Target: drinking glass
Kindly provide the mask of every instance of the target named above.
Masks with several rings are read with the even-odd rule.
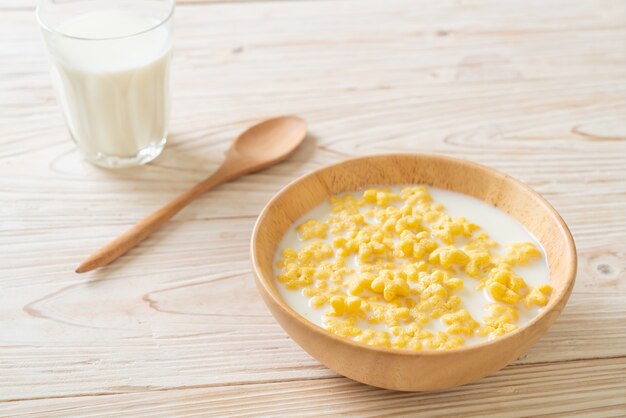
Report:
[[[169,78],[173,39],[173,16],[175,0],[40,0],[36,13],[47,49],[51,66],[52,83],[70,134],[77,147],[90,162],[109,168],[144,164],[156,158],[164,148],[166,141],[170,108]]]

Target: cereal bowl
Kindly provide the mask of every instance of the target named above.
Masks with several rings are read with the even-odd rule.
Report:
[[[574,284],[577,262],[575,245],[567,226],[552,206],[532,189],[507,175],[468,161],[439,155],[419,154],[391,154],[355,158],[319,169],[296,180],[281,190],[267,205],[258,218],[251,238],[251,257],[257,285],[265,302],[280,325],[305,351],[331,369],[356,381],[383,388],[407,391],[423,391],[444,389],[472,382],[500,369],[521,356],[541,337],[556,320],[568,299]],[[545,308],[527,323],[516,330],[493,340],[454,349],[414,351],[369,346],[334,334],[307,320],[288,305],[279,293],[274,275],[274,260],[280,242],[286,232],[295,221],[330,196],[345,192],[360,190],[372,185],[402,185],[422,184],[471,196],[496,207],[516,220],[535,236],[545,251],[550,274],[551,296]]]

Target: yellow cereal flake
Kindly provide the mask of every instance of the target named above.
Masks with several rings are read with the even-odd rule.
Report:
[[[512,305],[515,305],[527,291],[527,284],[522,278],[514,273],[507,264],[501,264],[490,271],[489,276],[486,280],[485,285],[489,294],[494,300]]]
[[[356,235],[365,225],[365,220],[364,216],[358,213],[358,208],[356,208],[357,213],[349,212],[340,212],[330,215],[326,222],[330,227],[330,232],[333,234],[347,233],[347,235],[352,236]]]
[[[508,246],[505,252],[504,257],[504,261],[510,265],[526,265],[530,261],[541,256],[541,253],[532,242],[521,242],[519,243],[514,243]]]
[[[449,296],[449,294],[441,285],[432,285],[425,290],[423,299],[418,303],[414,309],[415,310],[414,317],[419,318],[418,312],[427,315],[431,318],[436,319],[447,313],[455,311],[461,307],[462,302],[459,296],[455,295]]]
[[[342,212],[346,214],[359,214],[359,208],[364,205],[364,202],[357,200],[352,194],[347,194],[342,197],[330,197],[329,202],[331,206],[331,213],[337,213]]]
[[[448,325],[446,332],[449,334],[460,334],[470,336],[473,334],[475,329],[479,327],[479,324],[471,316],[465,309],[461,309],[455,312],[443,315],[441,319],[444,324]]]
[[[424,261],[419,261],[417,262],[404,264],[401,271],[403,271],[406,276],[407,280],[412,281],[412,282],[418,280],[419,276],[419,273],[425,272],[428,268],[429,265]]]
[[[462,248],[467,252],[476,251],[489,253],[493,250],[499,247],[498,243],[490,239],[486,233],[479,233],[472,237],[467,244]]]
[[[383,323],[388,327],[398,326],[401,322],[405,322],[411,319],[410,311],[409,308],[396,306],[390,304],[376,303],[371,306],[371,312],[367,322],[374,324]]]
[[[345,277],[354,273],[354,270],[350,268],[342,267],[335,267],[331,275],[331,282],[335,283],[336,284],[340,284],[344,283],[344,279]]]
[[[332,247],[328,244],[319,241],[307,245],[298,252],[297,260],[302,264],[306,265],[309,264],[315,264],[329,258],[333,256],[333,251]]]
[[[349,289],[352,294],[357,295],[361,294],[365,290],[371,289],[371,285],[376,277],[373,273],[360,273],[352,278],[349,283]]]
[[[378,241],[372,240],[368,242],[360,242],[358,249],[358,258],[360,262],[365,263],[369,263],[384,259],[387,254],[388,250],[385,244]]]
[[[363,315],[362,299],[357,296],[334,296],[330,298],[330,304],[332,308],[331,315],[339,316],[347,314],[350,314],[359,316]]]
[[[476,332],[480,336],[487,336],[490,340],[515,330],[519,327],[514,323],[518,321],[519,317],[518,311],[512,307],[499,304],[491,304],[486,307],[489,313],[483,320],[483,326]]]
[[[552,291],[551,285],[545,284],[529,288],[524,279],[515,273],[514,267],[529,264],[542,256],[541,251],[531,242],[512,243],[504,250],[476,225],[464,218],[453,218],[446,213],[444,206],[433,201],[426,186],[409,186],[397,193],[385,188],[368,188],[361,193],[329,197],[330,213],[325,219],[310,219],[295,228],[299,238],[305,242],[299,250],[284,248],[276,261],[277,281],[290,290],[299,290],[308,300],[311,307],[324,310],[324,327],[331,333],[373,346],[411,350],[445,350],[463,346],[467,337],[478,336],[493,339],[518,329],[519,309],[531,310],[546,306]],[[461,295],[484,290],[496,303],[486,304],[487,315],[478,323],[464,307]],[[424,328],[439,320],[446,330],[433,332]],[[463,291],[467,276],[477,281]]]
[[[427,188],[423,186],[410,186],[402,189],[400,194],[401,198],[405,201],[407,205],[412,206],[420,205],[427,206],[431,203],[432,199],[429,193]]]
[[[445,215],[440,217],[431,224],[431,231],[432,235],[441,240],[447,244],[453,244],[456,237],[461,236],[470,237],[475,230],[479,229],[478,226],[469,222],[463,217],[455,219],[447,215]]]
[[[449,291],[461,289],[464,284],[462,280],[452,276],[450,273],[439,269],[433,269],[431,273],[423,272],[418,273],[418,278],[417,283],[414,287],[421,295],[423,299],[425,296],[424,290],[430,286],[435,285],[440,285]]]
[[[325,295],[317,295],[312,297],[311,296],[310,302],[312,307],[316,308],[320,308],[328,302],[328,297]]]
[[[409,231],[416,232],[422,231],[424,229],[421,224],[420,218],[416,216],[410,215],[405,215],[405,216],[396,221],[394,225],[394,229],[396,233],[401,233],[405,231]]]
[[[528,294],[525,298],[525,304],[527,308],[532,308],[530,307],[537,306],[542,307],[546,305],[548,301],[549,296],[552,290],[551,286],[547,284],[543,284],[532,288],[531,289]]]
[[[345,237],[335,237],[332,242],[333,243],[333,247],[339,249],[344,249],[347,243],[347,241]]]
[[[377,200],[377,191],[374,189],[366,189],[363,194],[363,198],[366,202],[370,203],[375,204]]]
[[[422,340],[419,338],[410,337],[401,335],[396,337],[392,344],[393,348],[403,349],[407,349],[415,351],[418,351],[422,349]]]
[[[313,284],[313,276],[315,272],[315,269],[311,267],[304,267],[294,264],[290,264],[284,268],[284,273],[278,275],[277,278],[279,282],[284,283],[287,288],[292,290]]]
[[[479,250],[466,250],[469,260],[464,267],[464,271],[471,277],[477,279],[483,278],[487,271],[491,269],[493,265],[489,251]]]
[[[319,264],[319,265],[316,272],[316,277],[319,279],[326,279],[330,278],[333,273],[334,269],[333,265],[327,262],[323,262]]]
[[[400,241],[395,244],[395,250],[393,254],[397,257],[421,259],[423,257],[436,249],[438,245],[433,239],[429,238],[429,234],[425,231],[415,234],[411,231],[405,230],[400,233]]]
[[[389,189],[376,189],[372,188],[364,191],[363,196],[363,200],[368,203],[373,204],[380,206],[385,207],[389,204],[400,200],[400,197],[396,194],[389,191]]]
[[[392,344],[393,348],[404,348],[412,350],[421,350],[423,346],[423,341],[430,339],[434,336],[432,333],[426,330],[422,329],[420,325],[416,323],[413,323],[405,327],[395,326],[391,328],[391,334],[396,337]]]
[[[326,319],[326,329],[332,333],[340,336],[347,337],[353,337],[358,335],[363,332],[357,325],[357,318],[353,317],[344,318],[328,317]]]
[[[406,280],[406,275],[401,272],[397,272],[390,270],[382,270],[376,278],[371,282],[371,290],[377,293],[382,293],[385,300],[389,302],[400,296],[407,296],[410,292],[410,288]]]
[[[314,238],[319,238],[323,239],[327,237],[328,225],[313,219],[310,219],[297,227],[296,230],[299,236],[303,240],[308,240]]]
[[[294,262],[298,259],[298,253],[292,249],[288,248],[287,248],[282,251],[281,255],[281,259],[277,262],[277,267],[282,268]]]
[[[450,336],[444,332],[438,331],[431,337],[425,339],[423,343],[423,347],[429,349],[440,350],[451,349],[460,347],[464,345],[464,339],[459,336]]]
[[[384,331],[380,331],[369,329],[367,329],[355,337],[356,341],[372,346],[388,348],[392,347],[390,337],[388,332]]]
[[[470,260],[469,256],[459,248],[452,246],[448,246],[435,249],[429,256],[428,261],[433,264],[440,264],[445,268],[449,268],[454,265],[463,266],[467,264]]]

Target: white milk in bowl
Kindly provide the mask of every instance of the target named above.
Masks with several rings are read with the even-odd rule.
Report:
[[[93,162],[109,167],[141,164],[150,161],[160,153],[166,141],[169,110],[169,68],[172,46],[170,21],[163,22],[131,11],[110,10],[85,13],[61,23],[53,34],[49,34],[46,38],[51,55],[53,84],[71,135],[81,151]]]

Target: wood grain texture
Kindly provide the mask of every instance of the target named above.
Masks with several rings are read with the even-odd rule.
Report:
[[[0,409],[0,417],[30,412],[45,416],[139,414],[192,416],[236,414],[287,415],[295,410],[323,413],[444,415],[456,410],[459,415],[540,415],[623,416],[626,409],[624,367],[626,348],[626,5],[623,1],[565,0],[514,2],[488,1],[305,1],[181,4],[177,11],[170,143],[162,156],[146,168],[109,172],[83,162],[70,141],[52,93],[45,56],[30,1],[0,0],[0,229]],[[524,358],[497,374],[475,384],[447,392],[411,395],[376,390],[336,376],[312,359],[285,335],[261,302],[250,272],[248,241],[255,218],[274,192],[300,174],[349,156],[400,151],[439,152],[476,161],[505,172],[531,185],[554,205],[571,228],[579,253],[579,275],[570,301],[555,325]],[[213,190],[175,217],[172,222],[108,269],[77,277],[72,268],[88,253],[217,168],[231,139],[253,122],[275,114],[297,113],[308,120],[312,135],[286,163]]]
[[[522,366],[512,366],[477,383],[442,392],[434,392],[418,394],[385,390],[364,385],[339,377],[312,380],[268,382],[240,385],[197,388],[182,388],[174,390],[109,395],[37,400],[28,403],[18,402],[9,404],[5,412],[17,415],[23,412],[40,411],[55,415],[73,414],[87,417],[106,416],[106,409],[122,410],[125,414],[138,417],[153,416],[224,416],[224,410],[233,415],[290,416],[335,416],[349,412],[362,417],[398,416],[437,417],[463,416],[472,417],[495,417],[556,416],[564,414],[573,417],[604,416],[623,416],[623,399],[626,394],[622,379],[626,369],[626,362],[612,359],[600,359]],[[572,381],[571,375],[580,375],[580,380]]]

